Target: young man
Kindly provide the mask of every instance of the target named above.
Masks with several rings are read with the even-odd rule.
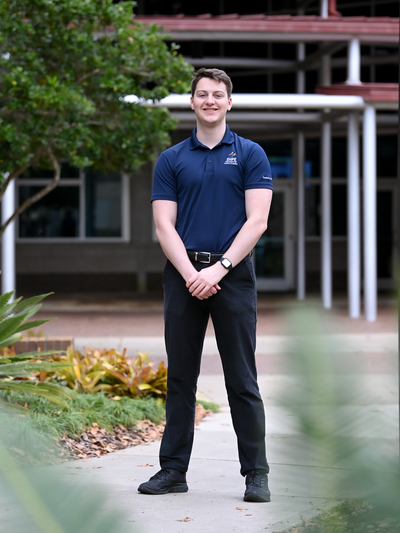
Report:
[[[232,105],[232,82],[224,71],[217,69],[200,69],[193,76],[190,104],[195,113],[197,125],[190,138],[164,151],[156,163],[152,201],[157,237],[168,260],[163,275],[166,350],[168,357],[168,381],[166,407],[166,425],[160,449],[160,471],[147,482],[141,484],[137,490],[148,495],[188,491],[186,476],[193,442],[197,379],[199,374],[202,349],[208,320],[211,315],[222,363],[233,423],[237,437],[241,474],[246,477],[245,501],[271,501],[268,486],[268,466],[265,449],[265,414],[257,383],[255,360],[256,324],[256,295],[255,278],[251,256],[252,249],[266,229],[272,194],[272,182],[269,161],[260,146],[231,132],[226,123],[226,115]]]

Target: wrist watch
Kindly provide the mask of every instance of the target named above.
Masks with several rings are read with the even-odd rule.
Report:
[[[223,267],[230,271],[233,267],[232,268],[232,264],[230,260],[224,257],[220,259],[220,261]]]

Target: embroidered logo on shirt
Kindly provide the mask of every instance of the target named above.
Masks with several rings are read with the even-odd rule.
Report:
[[[267,176],[263,176],[262,178],[266,180],[272,180],[272,178]]]
[[[228,164],[233,165],[237,165],[237,159],[236,155],[238,155],[234,152],[230,152],[232,153],[229,153],[227,158],[225,162],[223,163],[226,165]]]

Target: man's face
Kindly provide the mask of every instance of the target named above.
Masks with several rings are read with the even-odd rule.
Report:
[[[215,125],[225,120],[226,112],[231,109],[232,103],[232,99],[228,98],[226,86],[223,82],[208,78],[201,78],[198,83],[194,95],[190,101],[191,107],[195,112],[198,122],[207,125]]]

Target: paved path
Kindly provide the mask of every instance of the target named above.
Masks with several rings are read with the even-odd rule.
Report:
[[[213,533],[248,532],[255,533],[281,531],[300,522],[302,516],[309,517],[334,504],[339,498],[354,495],[348,484],[349,472],[342,464],[329,465],[305,442],[291,408],[283,404],[282,397],[288,390],[301,402],[307,392],[305,384],[293,370],[290,360],[286,357],[288,337],[280,319],[282,307],[260,309],[257,357],[260,387],[265,403],[268,430],[267,451],[271,467],[270,482],[272,501],[267,504],[243,503],[244,480],[239,473],[235,435],[232,428],[220,364],[210,327],[206,341],[199,386],[200,394],[220,404],[221,411],[204,420],[196,430],[194,447],[188,476],[189,492],[185,494],[171,494],[157,497],[139,494],[136,487],[158,470],[158,442],[134,447],[99,458],[61,464],[51,468],[60,476],[106,488],[109,498],[107,507],[119,510],[125,518],[127,532],[152,533],[159,531],[166,533]],[[351,401],[342,406],[341,414],[351,421],[343,431],[376,456],[396,458],[398,450],[397,321],[393,307],[383,307],[378,322],[374,324],[347,319],[342,305],[329,318],[334,327],[322,338],[331,351],[328,374],[333,382],[342,384],[353,393]],[[122,312],[118,305],[83,309],[84,305],[45,305],[44,313],[56,311],[60,319],[47,325],[47,331],[56,334],[58,327],[80,332],[75,336],[76,348],[91,344],[98,348],[106,347],[127,348],[132,355],[137,350],[150,352],[150,359],[165,359],[162,337],[162,313],[160,301],[147,306],[127,306]],[[341,490],[335,491],[338,482]]]

